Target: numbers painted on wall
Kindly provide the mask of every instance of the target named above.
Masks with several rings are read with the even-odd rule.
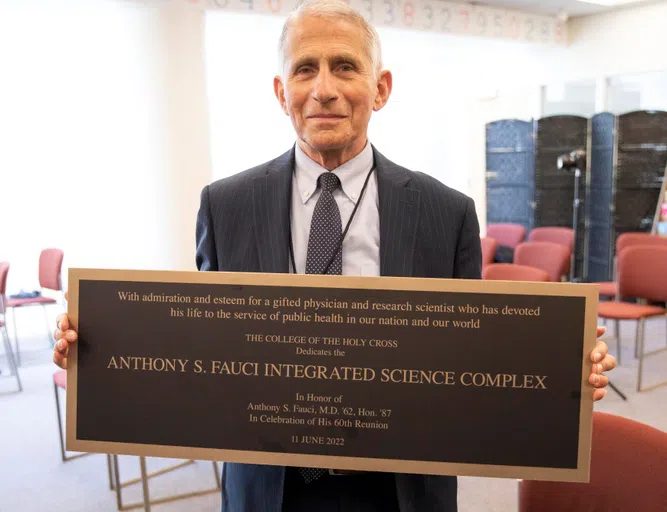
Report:
[[[563,45],[567,44],[567,24],[554,17],[512,10],[465,3],[436,0],[343,0],[360,11],[366,19],[378,27],[389,27],[447,33],[452,34],[496,38],[537,43]],[[171,0],[185,2],[190,5],[202,8],[219,9],[285,16],[297,6],[298,0]]]

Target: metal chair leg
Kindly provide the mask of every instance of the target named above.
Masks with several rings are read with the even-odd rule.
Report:
[[[4,325],[0,328],[2,331],[2,335],[3,349],[7,355],[9,370],[9,375],[12,376],[16,374],[15,369],[16,361],[14,357],[10,358],[9,354],[11,349],[11,341],[8,334],[6,329],[6,325]],[[6,346],[9,342],[9,348]],[[11,364],[13,359],[14,365]],[[13,357],[13,351],[12,354]]]
[[[143,497],[144,505],[144,509],[146,512],[150,512],[150,497],[148,484],[148,480],[146,466],[146,460],[144,456],[140,456],[140,461],[141,474],[142,488]]]
[[[54,389],[56,411],[58,427],[58,436],[61,454],[61,458],[64,463],[67,459],[64,446],[63,435],[63,429],[61,415],[60,403],[58,391],[58,386],[54,383],[53,385]]]
[[[48,312],[46,304],[42,304],[42,307],[45,315],[47,331],[47,338],[51,347],[53,347],[53,346],[55,342],[52,335],[52,331]]]
[[[3,343],[7,358],[10,369],[10,375],[14,375],[16,378],[18,386],[18,391],[21,392],[22,390],[22,385],[19,374],[18,370],[18,366],[14,357],[9,336],[5,324],[0,329],[2,332]]]
[[[187,460],[165,468],[152,472],[148,472],[146,468],[146,457],[140,457],[141,473],[141,477],[122,482],[120,481],[118,455],[113,454],[112,456],[112,465],[114,476],[114,485],[116,496],[118,510],[125,511],[144,507],[144,510],[150,510],[150,506],[196,497],[219,492],[222,486],[220,473],[216,463],[214,462],[214,469],[216,482],[216,486],[212,488],[180,494],[177,494],[156,499],[151,499],[148,486],[149,480],[154,477],[170,472],[195,463],[195,460]],[[122,494],[122,488],[136,484],[141,482],[143,491],[143,500],[138,502],[130,503],[123,503]]]
[[[620,365],[621,359],[621,355],[622,349],[621,345],[620,326],[620,322],[618,319],[614,320],[615,330],[615,334],[617,342],[617,358]]]
[[[222,484],[220,472],[217,462],[213,462],[214,472],[217,487],[220,489],[222,488]]]
[[[92,453],[79,453],[72,455],[68,455],[65,446],[65,438],[62,420],[61,410],[58,387],[54,381],[54,390],[56,410],[58,427],[59,441],[62,461],[66,462],[86,456],[92,455]]]
[[[109,480],[110,490],[115,490],[115,485],[113,477],[113,463],[111,454],[106,454],[107,460],[107,464],[108,474]]]
[[[645,338],[644,340],[645,328],[645,319],[643,318],[638,321],[638,328],[637,337],[639,352],[638,356],[639,358],[638,376],[637,383],[637,392],[641,392],[642,374],[643,370],[644,352],[644,346]]]
[[[617,347],[616,352],[616,357],[619,365],[620,363],[621,365],[622,351],[621,340],[619,334],[618,324],[617,323],[616,332],[616,343]]]
[[[117,508],[119,511],[124,510],[122,500],[122,496],[121,492],[122,492],[120,483],[119,470],[118,456],[114,453],[112,456],[113,461],[114,483],[115,493],[116,491]]]
[[[19,344],[19,340],[17,328],[16,318],[15,314],[16,308],[12,308],[12,320],[14,332],[14,337],[16,349],[16,354],[17,366],[21,367],[21,357]]]

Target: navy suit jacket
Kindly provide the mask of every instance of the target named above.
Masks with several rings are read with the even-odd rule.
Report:
[[[478,221],[472,199],[444,185],[430,176],[403,168],[391,162],[373,148],[378,185],[380,224],[380,258],[381,276],[396,276],[440,278],[481,278],[481,252]],[[290,213],[294,153],[294,148],[276,159],[236,175],[215,182],[203,188],[196,226],[196,260],[199,270],[282,273],[289,273],[289,247]],[[281,512],[285,467],[226,463],[223,474],[222,512]],[[395,474],[396,488],[401,512],[456,511],[457,477]]]

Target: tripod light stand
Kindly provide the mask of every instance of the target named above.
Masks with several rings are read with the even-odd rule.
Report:
[[[568,172],[574,173],[574,192],[572,222],[572,226],[574,237],[571,256],[570,279],[571,283],[579,280],[575,278],[576,264],[576,258],[578,241],[579,221],[579,208],[581,203],[579,198],[580,186],[580,181],[582,170],[586,168],[586,152],[582,149],[577,149],[568,154],[562,155],[558,157],[557,164],[558,169]]]
[[[586,152],[582,149],[576,149],[570,153],[558,157],[557,164],[558,169],[569,172],[573,172],[574,176],[574,193],[572,223],[574,238],[572,249],[570,279],[571,282],[579,282],[579,279],[575,277],[576,260],[579,224],[579,212],[580,202],[579,195],[582,170],[586,168]],[[609,387],[613,389],[624,401],[628,399],[609,379]]]

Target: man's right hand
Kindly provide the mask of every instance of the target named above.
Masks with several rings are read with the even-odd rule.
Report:
[[[56,365],[63,369],[67,369],[67,358],[69,350],[69,345],[76,342],[78,338],[77,332],[70,328],[69,320],[67,314],[63,313],[57,317],[56,322],[57,327],[54,336],[55,339],[53,360]]]

